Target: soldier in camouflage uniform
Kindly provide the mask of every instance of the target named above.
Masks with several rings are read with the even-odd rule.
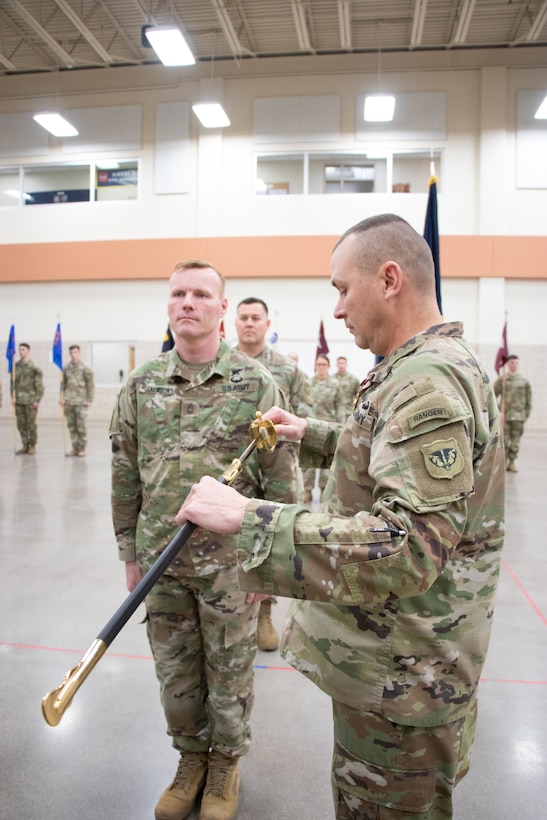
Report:
[[[219,323],[227,310],[223,278],[208,262],[192,260],[178,264],[171,278],[168,311],[175,347],[134,370],[119,394],[111,423],[113,520],[121,560],[125,561],[128,590],[132,590],[176,533],[175,514],[193,483],[204,473],[217,477],[249,444],[249,427],[257,413],[284,399],[267,370],[219,338]],[[238,760],[249,749],[258,602],[261,596],[247,595],[238,588],[234,538],[214,536],[204,529],[196,533],[146,597],[148,635],[154,658],[168,730],[181,757],[175,778],[159,799],[155,812],[156,820],[179,820],[189,813],[204,784],[200,820],[230,820],[237,810],[239,778]],[[293,502],[297,461],[294,446],[290,441],[271,453],[261,449],[250,455],[235,485],[244,494]]]
[[[355,376],[347,371],[347,358],[343,355],[336,358],[336,372],[333,377],[340,387],[340,393],[342,398],[343,408],[343,420],[344,422],[353,410],[355,401],[360,384],[359,379]]]
[[[444,323],[436,303],[433,260],[427,243],[403,219],[389,213],[363,221],[344,234],[335,247],[331,262],[332,282],[339,294],[334,316],[345,321],[359,347],[383,357],[361,386],[356,408],[341,432],[328,423],[294,417],[275,407],[269,412],[278,433],[302,443],[301,456],[323,465],[331,460],[331,475],[320,514],[297,507],[241,498],[232,488],[216,487],[206,478],[193,488],[176,520],[204,521],[216,532],[239,532],[238,549],[241,587],[295,597],[284,641],[284,657],[332,697],[335,739],[332,776],[336,815],[339,820],[438,820],[452,817],[452,788],[467,772],[476,716],[477,690],[489,640],[504,530],[504,456],[500,420],[492,385],[475,354],[463,340],[461,323]],[[213,515],[207,514],[213,490]]]
[[[19,348],[20,359],[15,363],[11,376],[10,390],[12,403],[15,408],[17,426],[22,442],[22,447],[16,451],[17,455],[25,454],[34,455],[37,442],[37,414],[39,405],[44,393],[42,370],[30,359],[30,346],[26,343],[20,343]]]
[[[494,382],[494,390],[498,400],[503,426],[506,457],[506,469],[511,472],[518,472],[515,463],[518,454],[525,423],[529,416],[532,408],[532,394],[530,382],[518,373],[519,365],[519,357],[514,354],[508,356],[504,364],[509,372],[504,374]]]
[[[72,451],[66,455],[85,457],[87,441],[86,420],[88,409],[94,399],[94,379],[93,372],[89,366],[80,360],[80,346],[75,344],[69,347],[70,362],[63,369],[61,384],[61,394],[60,403],[64,408],[64,413],[72,444]]]
[[[343,423],[348,415],[345,410],[341,389],[336,381],[329,376],[330,361],[326,355],[319,354],[315,362],[315,375],[311,381],[312,411],[313,418],[338,423]],[[304,503],[311,502],[316,479],[316,467],[308,467],[304,472]],[[320,499],[329,477],[329,471],[325,469],[319,469],[318,484],[320,492]]]
[[[238,304],[236,321],[235,325],[238,338],[238,349],[262,363],[273,376],[278,386],[283,392],[289,403],[290,410],[300,416],[304,417],[312,414],[310,384],[307,376],[292,360],[266,345],[265,337],[270,324],[268,307],[264,300],[254,297],[247,297]],[[279,639],[271,619],[271,607],[276,598],[271,597],[261,601],[257,629],[257,647],[263,651],[275,651],[279,645]],[[298,469],[298,501],[303,498],[303,482],[301,470]]]

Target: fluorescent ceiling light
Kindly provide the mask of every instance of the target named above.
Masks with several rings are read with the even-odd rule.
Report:
[[[66,137],[77,136],[79,132],[65,119],[59,113],[49,112],[42,112],[34,115],[33,118],[38,124],[55,136],[60,137]]]
[[[220,103],[212,102],[205,102],[192,105],[192,109],[204,127],[208,128],[225,127],[231,124],[229,119]]]
[[[540,105],[534,116],[535,119],[547,119],[547,95],[543,101]]]
[[[188,45],[181,32],[177,27],[168,25],[161,25],[146,28],[145,35],[149,42],[164,65],[169,66],[178,66],[191,65],[195,64],[195,59]]]
[[[369,95],[365,97],[364,112],[364,120],[370,122],[384,122],[393,120],[395,105],[395,97],[388,95]]]
[[[19,200],[22,198],[26,200],[32,199],[31,195],[27,193],[20,194],[20,191],[13,189],[5,189],[4,192],[6,195]]]

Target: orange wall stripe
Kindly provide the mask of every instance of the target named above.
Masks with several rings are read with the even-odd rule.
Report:
[[[10,244],[0,245],[0,283],[49,281],[166,279],[177,261],[190,258],[208,259],[228,277],[256,278],[267,277],[328,277],[330,255],[337,236],[270,236],[266,237],[226,237],[126,240],[55,243]],[[442,236],[441,241],[441,276],[448,278],[468,278],[491,277],[537,279],[547,279],[547,237],[497,236]]]

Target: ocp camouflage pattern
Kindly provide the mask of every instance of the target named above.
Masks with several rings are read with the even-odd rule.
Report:
[[[375,367],[362,385],[353,415],[342,429],[317,421],[309,421],[300,456],[320,467],[332,459],[331,476],[324,495],[323,512],[315,514],[295,505],[285,506],[250,500],[239,537],[240,584],[247,589],[297,598],[285,636],[283,656],[332,697],[359,710],[381,714],[402,725],[427,726],[446,724],[465,714],[474,699],[489,640],[504,531],[504,457],[498,409],[490,380],[462,338],[462,324],[447,322],[416,336]]]
[[[312,414],[310,382],[305,373],[297,367],[294,361],[272,349],[266,345],[261,353],[254,358],[262,363],[273,376],[277,384],[285,394],[291,411],[298,416],[305,417]]]
[[[147,570],[177,531],[175,516],[192,485],[204,475],[218,477],[249,444],[249,425],[256,419],[256,411],[264,412],[275,404],[286,407],[283,395],[263,366],[221,341],[217,359],[198,372],[181,361],[174,348],[142,365],[132,372],[118,396],[110,427],[112,446],[112,505],[114,526],[121,561],[138,560],[143,571]],[[294,445],[281,442],[271,454],[264,450],[254,451],[233,486],[244,494],[290,502],[294,500],[297,462]],[[234,539],[199,530],[192,537],[186,549],[179,554],[169,571],[179,575],[210,574],[234,563]]]

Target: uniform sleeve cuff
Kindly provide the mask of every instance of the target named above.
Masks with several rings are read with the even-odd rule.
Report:
[[[258,499],[250,499],[247,505],[238,540],[238,557],[242,570],[246,572],[259,566],[267,559],[270,553],[277,522],[284,505],[275,502]]]

